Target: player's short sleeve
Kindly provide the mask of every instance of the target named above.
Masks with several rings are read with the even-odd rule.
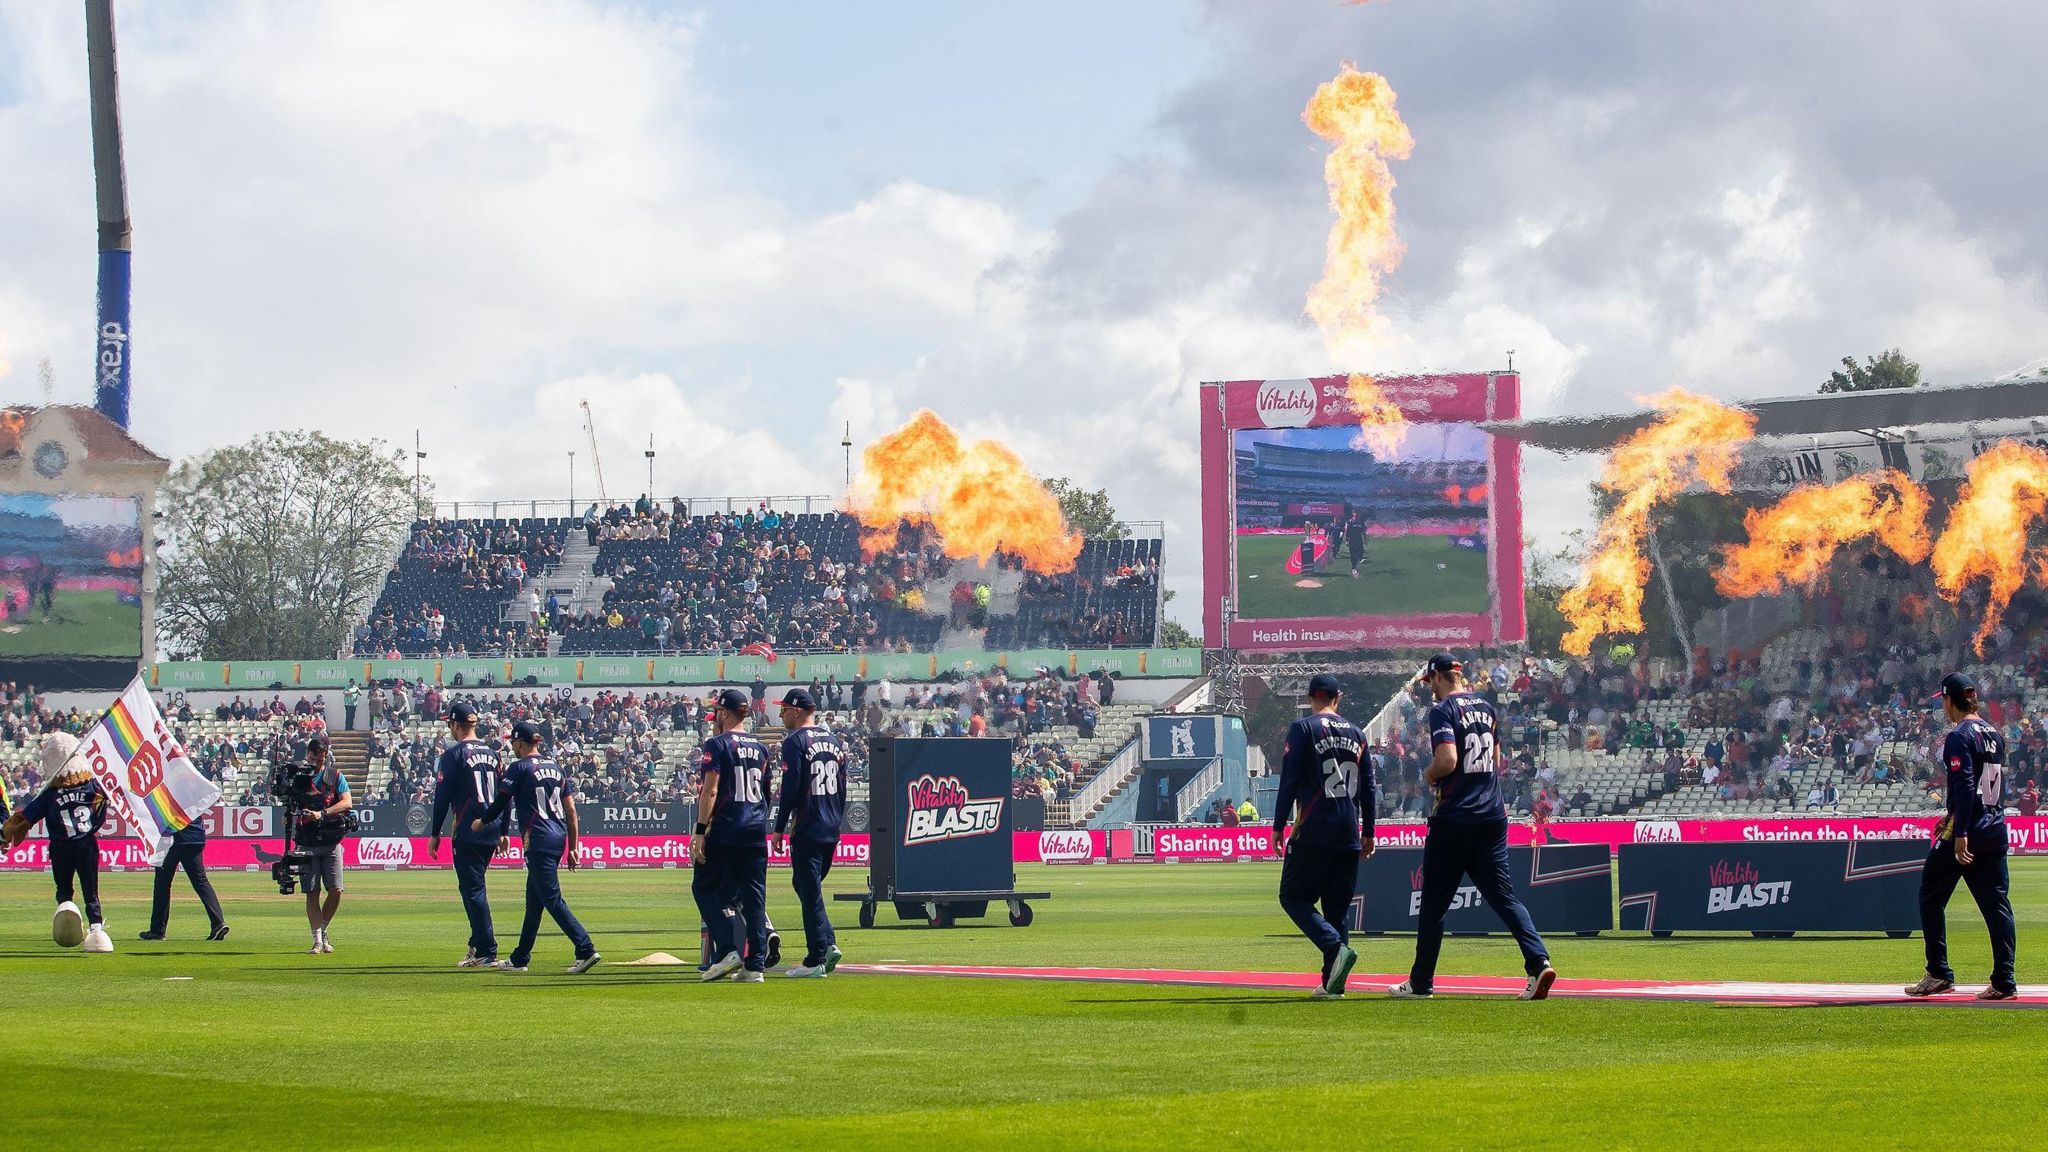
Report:
[[[1428,719],[1428,724],[1432,746],[1458,743],[1450,709],[1441,703],[1432,705]]]
[[[350,794],[350,789],[347,777],[338,773],[336,778],[338,789],[337,794],[341,796],[346,796]]]

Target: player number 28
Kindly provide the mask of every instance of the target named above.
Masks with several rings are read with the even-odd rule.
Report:
[[[1352,762],[1331,758],[1322,761],[1323,777],[1323,789],[1326,796],[1333,799],[1355,795],[1358,764]]]
[[[836,760],[827,757],[814,760],[811,765],[811,791],[813,795],[826,796],[836,795],[839,791],[839,778],[840,766]]]

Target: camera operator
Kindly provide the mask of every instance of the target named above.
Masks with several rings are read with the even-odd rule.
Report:
[[[327,929],[340,904],[343,888],[340,843],[347,827],[340,817],[353,807],[347,781],[328,760],[327,739],[317,735],[307,742],[305,768],[298,776],[299,788],[291,798],[295,813],[297,844],[305,858],[300,867],[300,882],[305,892],[307,916],[314,940],[308,954],[333,953]]]

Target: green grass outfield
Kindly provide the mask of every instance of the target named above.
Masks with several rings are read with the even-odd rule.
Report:
[[[455,970],[466,933],[450,873],[357,873],[334,929],[335,955],[306,957],[302,905],[249,873],[216,876],[235,932],[220,946],[202,943],[204,919],[181,880],[168,943],[141,945],[148,876],[109,875],[105,894],[119,954],[96,958],[51,947],[47,876],[0,876],[0,1098],[15,1147],[624,1148],[1046,1148],[1659,1147],[2036,1145],[2029,1107],[2048,1059],[2048,1011],[1905,1006],[1800,1008],[1562,999],[1536,1004],[1490,999],[1309,1001],[1300,994],[845,974],[824,981],[698,986],[693,970],[602,967],[581,979],[553,974],[570,952],[550,924],[527,976]],[[1316,958],[1274,905],[1277,864],[1022,868],[1021,884],[1055,891],[1032,926],[842,928],[848,961],[1083,964],[1309,970]],[[1569,976],[1910,982],[1920,970],[1920,941],[1877,938],[1612,938],[1555,940],[1557,966]],[[697,948],[684,870],[587,872],[567,877],[568,895],[609,961]],[[2022,983],[2048,980],[2048,859],[2015,865]],[[1444,973],[1517,975],[1520,963],[1506,939],[1448,940]],[[1951,917],[1959,972],[1981,982],[1989,950],[1968,898],[1959,892]],[[1405,970],[1413,938],[1362,939],[1360,972]],[[520,873],[493,873],[502,948],[518,925]],[[772,874],[773,914],[795,949],[798,919],[782,871]],[[852,891],[862,877],[849,869],[832,884]]]
[[[0,625],[0,657],[101,656],[135,656],[140,652],[141,618],[139,605],[121,603],[114,590],[82,592],[59,590],[55,594],[53,619],[43,624],[39,607],[32,605],[23,620]]]
[[[1401,615],[1428,613],[1485,613],[1489,608],[1487,553],[1478,550],[1452,547],[1445,536],[1423,535],[1374,538],[1368,541],[1365,566],[1358,580],[1351,579],[1348,548],[1340,559],[1326,558],[1319,589],[1296,588],[1299,577],[1288,572],[1285,564],[1299,550],[1300,535],[1237,536],[1240,618],[1266,620],[1326,616]]]

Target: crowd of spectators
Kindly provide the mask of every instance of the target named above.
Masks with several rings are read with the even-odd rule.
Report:
[[[1579,783],[1563,778],[1546,751],[1552,741],[1573,752],[1604,753],[1636,769],[1655,792],[1704,787],[1712,799],[1725,802],[1765,801],[1782,810],[1833,809],[1846,785],[1909,785],[1909,792],[1936,799],[1944,785],[1939,756],[1948,725],[1935,698],[1942,676],[1957,668],[1969,668],[1979,684],[1983,716],[2005,735],[2009,803],[2022,810],[2038,805],[2040,778],[2048,768],[2048,709],[2029,708],[2029,694],[2048,687],[2048,602],[2036,592],[2022,592],[1978,653],[1971,648],[1967,621],[1937,619],[1927,596],[1900,581],[1894,595],[1877,594],[1860,603],[1836,594],[1817,597],[1799,643],[1767,660],[1760,653],[1698,657],[1692,662],[1637,660],[1550,661],[1514,655],[1465,654],[1468,681],[1497,705],[1501,718],[1503,791],[1517,810],[1581,808],[1594,800]],[[1400,815],[1426,814],[1429,794],[1418,776],[1430,757],[1423,726],[1428,704],[1418,696],[1400,705],[1397,728],[1380,752],[1383,802]],[[1645,704],[1675,700],[1681,720],[1657,725]]]
[[[634,508],[616,508],[594,521],[601,543],[595,571],[613,582],[600,608],[551,618],[551,626],[565,635],[563,652],[738,652],[757,646],[776,651],[913,651],[937,642],[942,622],[924,614],[922,583],[942,568],[943,554],[918,532],[905,533],[894,546],[864,557],[857,523],[842,514],[790,514],[763,505],[740,512],[691,517],[644,502]]]
[[[357,656],[389,658],[487,656],[497,658],[545,654],[545,637],[525,621],[504,622],[505,611],[527,580],[559,563],[569,525],[564,520],[531,518],[522,520],[439,520],[418,522],[369,615],[353,632],[352,649]]]
[[[223,803],[267,803],[272,766],[302,755],[306,739],[325,730],[324,699],[301,697],[288,705],[279,695],[267,701],[238,697],[209,709],[194,710],[183,694],[163,694],[156,701],[195,768],[222,787]],[[100,716],[75,709],[50,709],[31,685],[0,683],[0,753],[0,773],[11,796],[28,796],[43,785],[35,751],[43,734],[61,730],[83,737]],[[255,721],[255,726],[229,734],[224,724],[205,725],[205,721]]]

